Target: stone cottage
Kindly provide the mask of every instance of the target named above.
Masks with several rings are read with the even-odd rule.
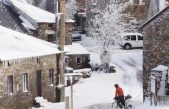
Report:
[[[57,58],[56,58],[60,53],[60,51],[58,51],[56,45],[47,42],[36,38],[34,37],[23,34],[6,28],[1,26],[0,27],[0,51],[2,51],[0,54],[0,109],[27,109],[34,105],[34,101],[35,97],[40,96],[42,96],[52,102],[55,102],[56,100],[59,96],[56,92],[56,85],[58,84],[58,80],[57,65],[56,66]]]
[[[144,91],[148,90],[147,89],[148,81],[149,81],[150,71],[152,69],[159,65],[163,65],[168,66],[169,64],[169,44],[169,29],[168,31],[169,25],[169,7],[167,7],[153,17],[146,22],[139,28],[140,32],[142,32],[144,36],[144,41],[143,58],[143,71],[144,87]]]
[[[69,51],[65,54],[66,56],[65,63],[67,63],[67,66],[72,68],[74,69],[78,69],[89,68],[90,66],[89,67],[90,55],[89,53],[81,44],[77,43],[72,43],[71,45],[67,45],[65,46]]]
[[[56,41],[55,32],[55,15],[53,13],[49,12],[37,7],[30,4],[26,3],[16,0],[4,0],[4,4],[9,7],[17,14],[19,18],[22,22],[22,25],[30,32],[27,34],[30,34],[40,39],[46,40],[47,41],[52,42]]]

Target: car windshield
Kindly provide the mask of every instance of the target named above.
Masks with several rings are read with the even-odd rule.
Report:
[[[126,40],[130,40],[130,36],[128,35],[123,38]]]

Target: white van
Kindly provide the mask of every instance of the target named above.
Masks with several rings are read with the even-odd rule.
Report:
[[[124,48],[125,49],[129,49],[137,47],[143,47],[143,35],[140,33],[126,33],[122,35],[122,39],[120,43],[120,46]]]

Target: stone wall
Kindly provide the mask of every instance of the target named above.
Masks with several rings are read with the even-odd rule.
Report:
[[[144,41],[143,58],[143,71],[144,87],[145,91],[147,89],[147,85],[148,79],[149,78],[151,69],[157,66],[158,65],[162,65],[160,64],[167,66],[169,65],[169,31],[168,32],[169,24],[169,9],[163,13],[161,14],[152,21],[145,26],[143,28]]]
[[[69,59],[68,66],[74,69],[79,69],[88,68],[89,67],[89,63],[90,59],[89,61],[89,55],[68,55]],[[79,57],[81,62],[79,63],[77,63],[77,58]]]
[[[45,56],[32,58],[13,60],[7,61],[3,61],[0,65],[0,109],[27,109],[33,105],[34,103],[34,99],[37,95],[36,78],[36,71],[40,70],[41,72],[41,95],[46,99],[47,99],[52,102],[55,102],[56,98],[56,79],[57,72],[56,71],[56,55],[51,55],[49,56]],[[7,92],[7,76],[10,76],[8,75],[13,75],[13,94],[11,95],[10,96]],[[27,73],[28,75],[28,90],[27,92],[23,92],[22,87],[23,89],[22,82],[22,75],[23,73]],[[48,71],[49,69],[53,69],[54,71],[54,75],[53,79],[54,81],[53,85],[49,85],[48,79],[49,81],[49,76]]]

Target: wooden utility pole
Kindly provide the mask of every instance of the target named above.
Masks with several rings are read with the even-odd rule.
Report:
[[[59,80],[57,80],[57,85],[61,86],[59,87],[57,87],[56,92],[58,95],[59,93],[59,100],[56,101],[61,102],[65,101],[65,95],[64,80],[65,82],[64,75],[64,53],[65,37],[65,0],[56,0],[56,4],[55,2],[56,8],[56,14],[55,12],[56,16],[56,42],[58,45],[58,49],[62,52],[58,55],[57,60],[58,58],[57,63],[57,67],[58,65],[57,70],[58,68],[57,72],[58,76],[57,74]]]

